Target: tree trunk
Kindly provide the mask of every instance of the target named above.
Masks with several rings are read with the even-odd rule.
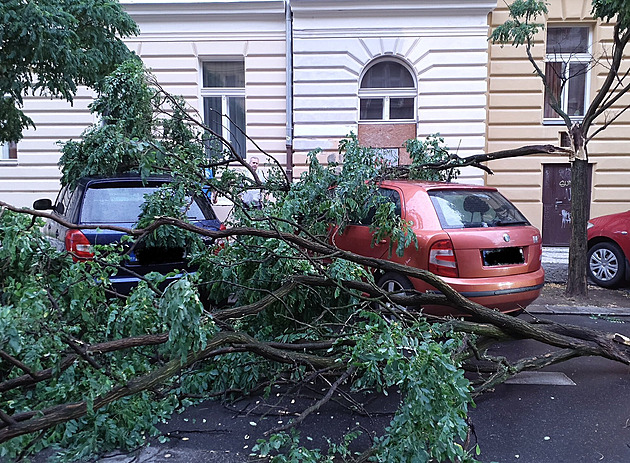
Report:
[[[587,236],[586,232],[587,222],[589,218],[590,207],[588,189],[588,180],[589,170],[588,159],[576,159],[572,162],[571,177],[571,190],[572,194],[571,201],[571,237],[569,251],[569,259],[568,278],[566,290],[566,296],[587,296]]]

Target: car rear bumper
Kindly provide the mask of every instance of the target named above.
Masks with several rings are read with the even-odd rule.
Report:
[[[442,278],[444,281],[463,296],[486,307],[499,310],[503,312],[510,312],[519,311],[525,308],[535,300],[540,294],[544,285],[545,273],[542,267],[537,271],[523,274],[500,277],[469,279]],[[453,310],[445,307],[433,306],[424,308],[427,312],[438,315],[453,314]],[[425,286],[424,293],[439,292],[431,287],[427,288],[423,282],[415,279],[414,286],[422,291],[421,286]]]

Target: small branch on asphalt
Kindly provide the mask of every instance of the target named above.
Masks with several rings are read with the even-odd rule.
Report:
[[[323,405],[329,401],[339,386],[345,382],[354,372],[357,368],[351,367],[343,373],[331,386],[328,390],[325,396],[302,412],[298,417],[283,426],[277,427],[267,431],[263,434],[266,436],[287,430],[297,426],[307,418],[312,413],[320,409]]]

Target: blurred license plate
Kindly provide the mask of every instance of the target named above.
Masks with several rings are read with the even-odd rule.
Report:
[[[482,250],[483,266],[495,266],[508,265],[525,264],[523,248],[519,247],[508,247],[504,248]]]

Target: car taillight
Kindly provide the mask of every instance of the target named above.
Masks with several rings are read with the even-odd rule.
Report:
[[[93,259],[94,255],[91,244],[86,237],[80,230],[71,229],[67,231],[65,238],[65,249],[73,255],[73,261]]]
[[[214,250],[215,254],[219,252],[220,250],[224,249],[227,243],[227,239],[225,238],[220,238],[214,241]],[[221,222],[219,229],[219,231],[223,231],[227,229],[225,225]]]
[[[458,277],[458,271],[456,259],[453,247],[451,240],[441,240],[434,243],[431,247],[429,253],[429,261],[428,270],[433,273],[439,276],[452,277]]]

